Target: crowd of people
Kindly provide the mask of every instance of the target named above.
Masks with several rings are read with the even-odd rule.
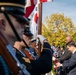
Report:
[[[75,57],[76,52],[75,54],[76,50],[76,44],[72,39],[72,37],[68,35],[68,37],[67,35],[65,39],[66,45],[67,46],[58,47],[56,50],[54,55],[53,56],[54,67],[56,72],[56,75],[75,75],[76,71],[76,61],[75,63],[76,57],[75,59],[76,55]]]

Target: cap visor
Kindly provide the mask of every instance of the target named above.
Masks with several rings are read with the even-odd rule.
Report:
[[[24,32],[24,35],[32,37],[34,35],[30,32],[26,32],[25,34]]]
[[[29,24],[29,20],[25,17],[21,15],[13,14],[10,15],[14,16],[17,20],[18,22],[27,24],[28,26]]]

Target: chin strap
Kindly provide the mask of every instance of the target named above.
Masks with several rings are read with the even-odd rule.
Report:
[[[17,32],[15,28],[8,15],[7,12],[4,7],[1,7],[1,9],[4,14],[4,15],[6,18],[8,22],[14,33],[18,40],[19,41],[23,41],[27,48],[29,48],[29,47],[26,42],[22,39],[20,37]]]
[[[25,65],[20,63],[16,56],[12,46],[9,44],[8,43],[7,48],[8,50],[14,59],[16,61],[17,65],[24,74],[25,75],[30,75],[30,73],[26,70],[26,66]],[[19,42],[20,40],[21,42],[21,39],[18,34],[16,30],[9,17],[4,7],[1,8],[1,9],[4,14],[4,15],[6,18],[8,22],[16,36]],[[30,47],[25,43],[27,42],[23,41],[27,47],[28,48]]]

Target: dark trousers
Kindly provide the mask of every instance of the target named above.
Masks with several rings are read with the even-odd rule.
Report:
[[[67,75],[67,74],[66,70],[62,71],[64,70],[61,70],[59,75]]]

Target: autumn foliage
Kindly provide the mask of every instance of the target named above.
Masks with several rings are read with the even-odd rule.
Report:
[[[72,21],[69,17],[64,16],[64,14],[60,14],[56,13],[57,14],[53,14],[48,17],[45,18],[42,28],[42,33],[48,40],[51,45],[53,43],[57,46],[61,46],[65,45],[65,39],[66,35],[71,35],[74,41],[76,42],[76,28]]]

